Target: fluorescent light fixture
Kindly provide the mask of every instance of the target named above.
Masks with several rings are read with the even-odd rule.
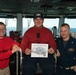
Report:
[[[40,2],[40,0],[29,0],[32,2]]]

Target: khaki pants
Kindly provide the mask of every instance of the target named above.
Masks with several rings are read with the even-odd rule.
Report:
[[[0,69],[0,75],[10,75],[10,73],[9,66],[3,69]]]

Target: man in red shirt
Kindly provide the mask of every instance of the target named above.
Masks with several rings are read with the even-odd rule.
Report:
[[[13,53],[17,52],[20,48],[19,46],[18,48],[19,44],[13,40],[9,37],[5,36],[6,32],[6,25],[2,22],[0,22],[0,75],[10,75],[9,65],[10,57]]]
[[[23,74],[26,75],[34,75],[36,71],[37,63],[38,62],[43,72],[43,75],[53,75],[54,71],[54,59],[53,55],[56,49],[56,44],[53,36],[51,31],[43,26],[43,24],[44,18],[42,13],[38,13],[34,14],[34,20],[33,18],[34,24],[34,26],[27,30],[24,35],[21,43],[21,47],[23,51],[23,53],[25,53],[23,61]],[[31,47],[32,43],[41,44],[48,44],[49,45],[48,52],[48,57],[46,58],[38,58],[34,57],[36,58],[31,57],[31,51],[32,53]]]

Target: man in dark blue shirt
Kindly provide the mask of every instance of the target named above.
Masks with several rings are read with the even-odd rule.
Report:
[[[56,55],[58,57],[57,62],[57,69],[55,74],[58,75],[76,75],[76,39],[71,36],[70,33],[70,26],[69,25],[65,23],[66,24],[62,24],[60,28],[60,38],[57,38],[56,40],[58,49]]]

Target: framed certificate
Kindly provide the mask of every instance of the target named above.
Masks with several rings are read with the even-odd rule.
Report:
[[[47,58],[48,56],[48,44],[42,44],[32,43],[31,47],[32,51],[31,53],[31,57],[43,58]]]

